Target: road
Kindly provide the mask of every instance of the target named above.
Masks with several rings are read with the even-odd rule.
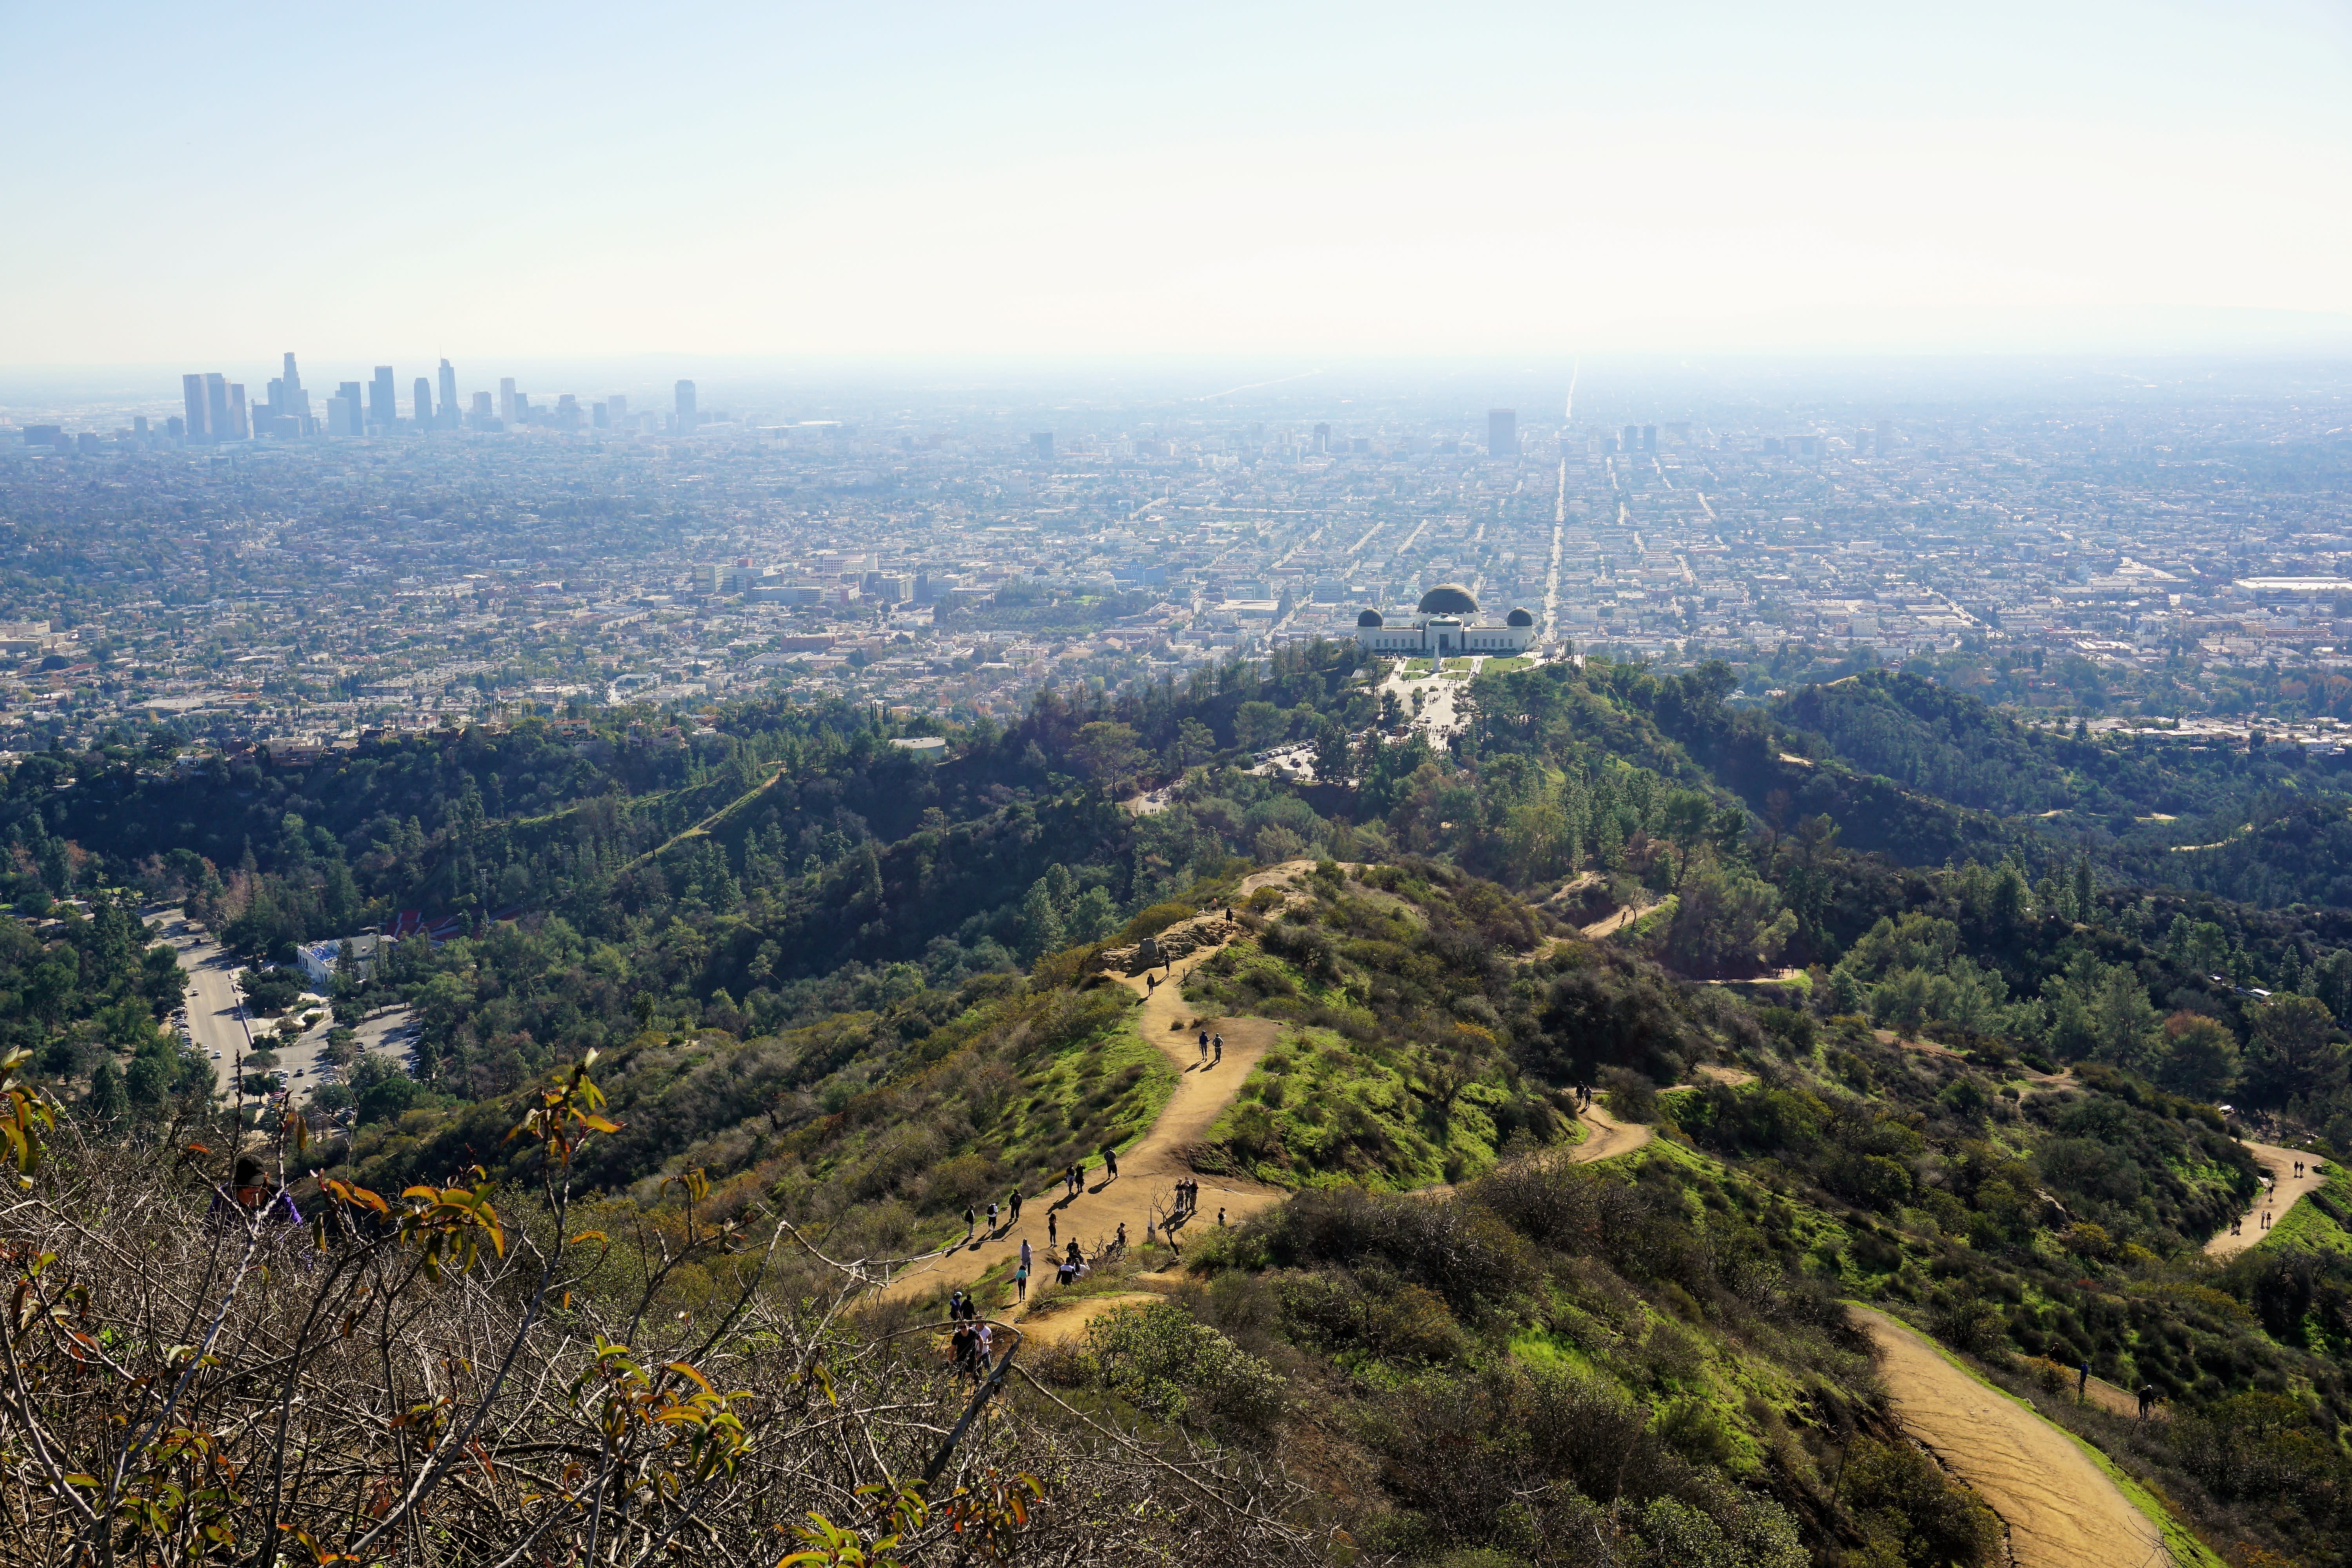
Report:
[[[213,1068],[215,1094],[227,1095],[237,1058],[263,1044],[275,1050],[297,1103],[307,1102],[320,1083],[334,1081],[335,1073],[323,1058],[332,1019],[326,999],[307,994],[297,1005],[298,1013],[318,1010],[321,1021],[289,1047],[278,1048],[274,1041],[256,1042],[253,1037],[274,1035],[277,1020],[249,1018],[232,980],[244,964],[175,909],[150,910],[146,922],[156,939],[174,947],[191,977],[186,1006],[190,1042]],[[408,1007],[398,1006],[375,1010],[357,1026],[358,1044],[363,1050],[390,1057],[406,1068],[414,1046],[414,1021]]]

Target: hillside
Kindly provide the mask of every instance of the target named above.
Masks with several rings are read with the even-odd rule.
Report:
[[[247,1309],[269,1320],[413,1258],[422,1304],[485,1279],[477,1319],[423,1312],[410,1363],[513,1339],[533,1365],[586,1367],[641,1342],[751,1403],[693,1405],[685,1373],[661,1373],[688,1494],[712,1499],[711,1552],[824,1527],[945,1563],[963,1521],[1008,1561],[1142,1561],[1205,1551],[1240,1560],[1421,1563],[1979,1563],[2166,1544],[2178,1562],[2352,1563],[2349,1210],[2315,1177],[2269,1219],[2250,1137],[2329,1167],[2351,1141],[2352,911],[2317,898],[2339,812],[2305,763],[2194,762],[2030,730],[1916,680],[1873,674],[1742,708],[1713,668],[1671,677],[1601,660],[1517,668],[1466,681],[1467,725],[1443,746],[1378,704],[1352,648],[1314,644],[1176,688],[1044,697],[1018,724],[950,733],[947,763],[914,763],[869,713],[746,702],[673,733],[519,727],[275,766],[257,757],[178,775],[130,749],[20,763],[0,804],[17,858],[0,925],[26,1106],[57,1104],[11,1243],[112,1279],[65,1217],[91,1197],[191,1226],[236,1146],[284,1162],[331,1268],[273,1271]],[[335,987],[338,1016],[396,1005],[416,1022],[411,1069],[225,1128],[161,1030],[181,982],[140,954],[120,889],[181,900],[257,963],[401,908],[457,916],[455,941],[411,938]],[[961,1289],[1023,1339],[944,1489],[902,1501],[956,1417],[939,1308]],[[517,1405],[485,1454],[465,1528],[517,1551],[519,1520],[583,1550],[585,1521],[497,1490],[565,1415]],[[2085,1535],[2058,1534],[2009,1449],[2084,1458]],[[820,1476],[787,1456],[820,1367],[857,1457]],[[334,1365],[356,1409],[442,1398],[383,1359]],[[1266,777],[1248,753],[1275,726],[1314,743],[1315,783]],[[218,1505],[247,1536],[297,1501],[275,1480]],[[112,1285],[92,1297],[122,1342],[161,1346]],[[248,1479],[268,1447],[251,1421],[219,1428]],[[2183,852],[2177,835],[2243,810],[2244,832]],[[639,1546],[692,1526],[647,1496]],[[2141,1425],[2107,1408],[2145,1388],[2165,1418]],[[529,1272],[583,1247],[551,1298]],[[2048,822],[2135,817],[2062,842]],[[1075,1240],[1087,1271],[1061,1284],[1052,1265]],[[344,1549],[366,1528],[303,1514]],[[744,1346],[695,1324],[760,1321]],[[369,1220],[362,1187],[410,1210]]]

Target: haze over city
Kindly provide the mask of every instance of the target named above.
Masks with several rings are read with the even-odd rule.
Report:
[[[2352,1563],[2352,11],[2338,0],[1624,5],[478,5],[0,8],[0,1147],[6,1561],[203,1565],[303,1548],[320,1563],[1496,1568],[2340,1568]]]

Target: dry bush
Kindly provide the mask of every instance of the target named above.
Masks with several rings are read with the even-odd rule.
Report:
[[[543,1094],[517,1136],[537,1145],[537,1191],[498,1191],[477,1175],[389,1198],[326,1182],[299,1224],[275,1203],[246,1207],[215,1178],[228,1158],[185,1140],[96,1147],[58,1128],[38,1091],[6,1079],[0,1117],[22,1185],[0,1214],[9,1314],[0,1350],[0,1556],[21,1564],[326,1563],[773,1563],[797,1552],[816,1563],[1291,1562],[1317,1556],[1293,1488],[1244,1458],[1203,1452],[1163,1433],[1150,1446],[1070,1411],[1004,1357],[978,1389],[940,1364],[930,1322],[880,1332],[853,1314],[898,1263],[827,1259],[786,1222],[755,1213],[712,1224],[698,1173],[681,1180],[674,1209],[610,1237],[583,1228],[567,1174],[584,1144],[611,1131],[585,1064]],[[302,1153],[299,1124],[270,1155],[281,1163]]]

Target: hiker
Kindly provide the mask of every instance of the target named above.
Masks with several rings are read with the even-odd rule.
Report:
[[[950,1321],[961,1321],[964,1316],[966,1295],[961,1288],[952,1292],[948,1304],[948,1314]]]
[[[1048,1250],[1053,1249],[1057,1244],[1057,1211],[1048,1209]]]
[[[968,1242],[971,1240],[976,1230],[977,1214],[974,1208],[968,1203],[965,1214],[967,1224],[967,1234],[964,1239]]]
[[[1020,1222],[1023,1201],[1022,1194],[1016,1187],[1009,1195],[1009,1223],[1017,1226]]]
[[[980,1366],[984,1372],[992,1365],[992,1325],[985,1321],[976,1324],[975,1334]]]
[[[1024,1237],[1021,1241],[1019,1250],[1019,1262],[1021,1269],[1024,1272],[1030,1269],[1033,1260],[1032,1248],[1029,1240]]]
[[[977,1348],[977,1338],[969,1325],[959,1322],[950,1338],[951,1363],[958,1372],[969,1375],[976,1374],[973,1363]]]
[[[2231,1225],[2231,1229],[2230,1233],[2233,1237],[2242,1235],[2242,1216],[2232,1218]]]
[[[1226,1226],[1226,1210],[1222,1205],[1218,1211],[1216,1223],[1221,1229]]]
[[[999,1227],[999,1204],[992,1199],[987,1207],[988,1221],[992,1235],[996,1233]]]
[[[1122,1221],[1118,1225],[1114,1246],[1123,1253],[1128,1244],[1126,1222]]]
[[[1222,1034],[1218,1033],[1213,1037],[1213,1065],[1221,1065],[1222,1061],[1223,1044]]]
[[[1066,1259],[1057,1267],[1056,1280],[1057,1287],[1066,1288],[1076,1281],[1077,1275],[1078,1266],[1075,1260]]]
[[[2086,1357],[2081,1363],[2078,1372],[2078,1387],[2077,1394],[2078,1403],[2082,1402],[2085,1394],[2090,1368],[2088,1361]]]
[[[1101,1150],[1104,1158],[1107,1179],[1115,1180],[1118,1175],[1116,1148],[1107,1143]]]
[[[1198,1038],[1200,1064],[1205,1066],[1207,1062],[1209,1048],[1207,1031],[1202,1031]]]
[[[2144,1421],[2147,1418],[2156,1397],[2156,1392],[2151,1384],[2144,1384],[2138,1392],[2138,1419]]]
[[[1159,981],[1157,976],[1147,973],[1147,993],[1148,996],[1155,992]]]
[[[1025,1295],[1027,1284],[1031,1276],[1031,1268],[1025,1256],[1021,1264],[1014,1273],[1013,1281],[1016,1290],[1016,1302],[1025,1303]]]
[[[1066,1261],[1073,1269],[1078,1268],[1082,1261],[1081,1250],[1078,1242],[1074,1238],[1066,1247]]]

